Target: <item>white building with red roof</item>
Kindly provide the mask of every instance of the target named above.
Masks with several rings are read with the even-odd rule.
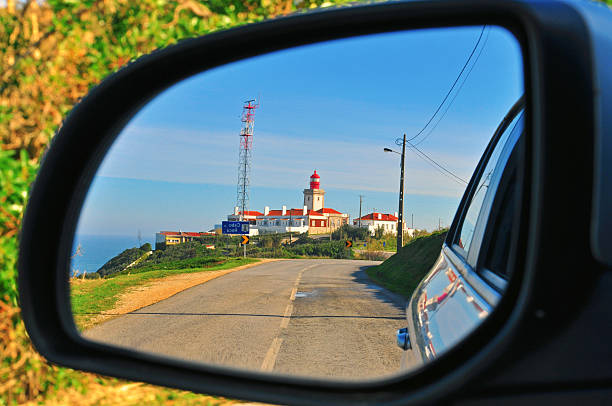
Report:
[[[307,209],[305,205],[302,209],[287,209],[285,205],[279,210],[271,210],[266,205],[263,215],[257,217],[256,226],[260,233],[283,233],[287,232],[302,233],[308,233],[311,227],[325,227],[327,219],[324,215]]]
[[[248,210],[244,218],[252,224],[251,228],[256,229],[258,233],[283,233],[287,232],[317,234],[328,234],[345,224],[349,224],[349,215],[330,208],[324,208],[324,201],[325,191],[320,188],[320,177],[315,170],[310,179],[310,188],[303,191],[304,197],[304,204],[302,208],[289,208],[282,205],[282,209],[272,210],[266,205],[263,213]],[[228,220],[237,219],[241,216],[236,207],[233,215],[228,216]]]
[[[374,235],[377,229],[382,229],[384,233],[397,235],[398,220],[397,213],[391,214],[374,212],[353,220],[353,225],[368,228],[371,235]],[[414,229],[408,227],[404,221],[404,232],[412,236],[414,232]]]

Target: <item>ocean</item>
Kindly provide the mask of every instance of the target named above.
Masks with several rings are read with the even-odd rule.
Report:
[[[77,269],[79,274],[83,272],[95,272],[109,260],[126,249],[138,247],[139,243],[136,236],[108,235],[76,235],[72,250],[73,256],[70,267],[71,271]],[[143,238],[141,244],[150,243],[154,248],[154,241],[150,238]],[[79,244],[81,245],[81,255],[74,255]]]

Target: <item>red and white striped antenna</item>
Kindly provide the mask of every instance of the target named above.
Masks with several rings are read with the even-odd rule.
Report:
[[[242,221],[248,209],[249,197],[249,191],[250,181],[249,176],[251,165],[251,155],[253,146],[254,122],[255,111],[259,106],[255,98],[244,102],[243,105],[241,119],[242,124],[240,132],[238,180],[237,187],[237,205],[240,209],[240,218]]]

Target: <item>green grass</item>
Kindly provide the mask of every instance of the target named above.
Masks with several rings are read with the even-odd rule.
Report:
[[[446,231],[432,233],[431,235],[420,237],[405,246],[396,254],[391,257],[378,266],[368,268],[366,272],[373,281],[386,288],[407,298],[409,298],[420,282],[434,264],[440,253],[441,247],[446,237]]]
[[[258,262],[258,259],[246,258],[233,258],[211,266],[186,269],[163,269],[127,274],[116,275],[112,278],[76,281],[71,284],[71,301],[73,313],[78,326],[83,326],[89,319],[103,311],[111,310],[116,304],[121,294],[133,287],[142,286],[151,280],[179,274],[214,271],[228,269],[247,264]]]

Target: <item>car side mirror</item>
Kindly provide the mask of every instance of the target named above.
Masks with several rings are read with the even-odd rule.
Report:
[[[572,156],[593,157],[600,99],[595,98],[596,75],[606,75],[604,60],[589,44],[602,33],[592,29],[591,6],[565,3],[528,3],[521,1],[478,2],[444,0],[430,3],[414,2],[386,3],[346,7],[291,16],[187,40],[136,60],[96,86],[70,113],[46,155],[33,188],[23,222],[19,263],[19,289],[24,321],[35,347],[50,361],[73,368],[195,391],[283,404],[417,403],[438,401],[462,387],[466,393],[477,394],[483,376],[500,371],[499,364],[512,365],[514,352],[521,350],[528,354],[533,343],[523,333],[533,326],[534,316],[562,330],[564,323],[550,304],[570,293],[579,300],[590,293],[589,274],[579,281],[558,270],[596,261],[591,250],[591,207],[594,183],[569,179],[567,163]],[[300,49],[361,36],[377,37],[417,30],[484,26],[498,26],[519,44],[524,70],[524,147],[517,173],[520,192],[516,208],[517,222],[512,244],[511,273],[488,313],[471,329],[460,336],[461,342],[420,368],[359,382],[263,373],[227,365],[172,358],[163,353],[145,352],[89,339],[78,331],[71,305],[70,265],[76,252],[75,236],[92,181],[119,136],[152,100],[179,82],[204,72],[222,72],[236,67],[232,63],[263,58],[278,51]],[[283,207],[274,219],[285,226],[323,228],[343,224],[343,213],[324,212],[325,206],[315,207],[314,197],[323,197],[315,170],[304,193],[304,208]],[[207,249],[203,234],[157,229],[159,236],[149,247],[140,243],[124,256],[125,263],[118,272],[130,273],[159,249],[198,238],[201,250]],[[571,259],[557,257],[564,230],[559,217],[577,207],[589,217],[575,223],[575,234],[585,242],[576,245]],[[249,230],[251,224],[270,229],[281,225],[268,223],[269,208],[250,219],[245,203],[219,229]],[[256,101],[244,99],[241,136],[248,136]],[[397,330],[397,343],[404,351],[424,344],[413,339],[409,328]],[[466,213],[460,210],[450,227],[448,246],[461,245],[457,230]],[[439,305],[461,288],[456,286],[444,294],[414,302],[418,306]],[[587,159],[573,164],[571,172],[592,180],[592,168]],[[481,173],[475,174],[459,207],[466,210]],[[252,249],[247,233],[241,242],[232,240],[231,248]],[[532,328],[532,339],[546,340],[546,328]],[[290,300],[312,293],[293,288]],[[267,351],[273,354],[282,345],[276,339]],[[580,131],[581,143],[557,142],[571,139]],[[346,68],[365,62],[357,58],[345,62]],[[286,242],[270,238],[270,245],[276,247]],[[548,284],[552,277],[557,282],[553,291]],[[274,316],[285,320],[290,311]],[[569,187],[574,192],[569,196],[561,192]],[[260,369],[270,364],[267,354]],[[219,159],[221,151],[206,158]],[[295,218],[309,217],[298,225]],[[354,244],[347,239],[345,250]]]

